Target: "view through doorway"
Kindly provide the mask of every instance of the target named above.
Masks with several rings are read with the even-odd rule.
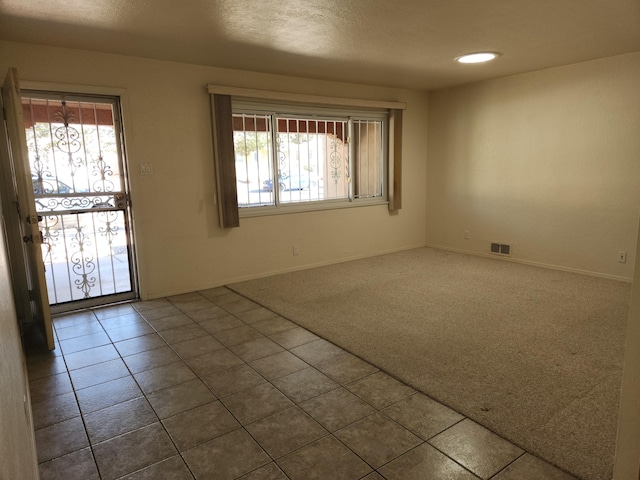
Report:
[[[137,292],[129,197],[124,158],[122,127],[118,97],[96,97],[22,90],[22,106],[29,156],[29,163],[37,214],[42,238],[42,250],[49,301],[52,312],[61,312],[136,298]]]

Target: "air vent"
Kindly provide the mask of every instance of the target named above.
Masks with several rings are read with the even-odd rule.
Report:
[[[509,256],[510,254],[511,247],[509,244],[505,244],[495,243],[492,242],[490,246],[490,252],[496,254]]]

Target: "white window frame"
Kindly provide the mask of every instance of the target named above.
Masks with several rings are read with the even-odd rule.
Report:
[[[305,200],[286,202],[280,202],[280,192],[278,188],[274,188],[274,205],[255,205],[239,206],[239,218],[287,213],[356,207],[360,206],[388,204],[387,194],[388,186],[388,122],[389,114],[388,110],[376,109],[357,109],[346,107],[329,107],[305,106],[259,102],[232,101],[233,114],[254,114],[271,116],[272,134],[270,148],[273,160],[271,173],[275,184],[279,170],[276,159],[278,154],[276,138],[278,134],[276,121],[280,118],[298,118],[302,120],[313,120],[344,121],[348,127],[347,136],[348,140],[349,160],[348,170],[350,178],[354,178],[355,156],[356,146],[350,140],[353,136],[352,130],[354,121],[363,120],[379,121],[382,125],[381,146],[382,160],[381,164],[382,186],[382,196],[367,198],[356,198],[354,185],[352,180],[348,180],[348,195],[343,198],[331,199]]]

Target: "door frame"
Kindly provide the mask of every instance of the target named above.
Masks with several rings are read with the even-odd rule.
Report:
[[[20,79],[21,90],[36,92],[60,94],[117,97],[120,109],[119,116],[122,139],[121,140],[121,148],[123,175],[125,186],[129,196],[128,214],[130,219],[128,236],[131,242],[130,262],[131,266],[132,291],[135,298],[140,298],[141,291],[136,236],[134,202],[134,194],[131,187],[131,170],[128,163],[128,137],[127,133],[131,129],[127,125],[126,120],[129,109],[128,93],[126,89],[114,87],[92,86],[62,83],[54,83]],[[92,299],[75,301],[71,304],[75,310],[96,306]],[[131,296],[114,294],[110,298],[110,303],[116,303],[122,301],[132,300]],[[69,311],[65,306],[52,306],[51,310],[53,314]]]
[[[9,68],[2,82],[2,110],[3,114],[1,159],[2,165],[3,194],[2,215],[11,222],[6,234],[10,239],[6,244],[14,257],[11,264],[13,289],[16,305],[20,304],[21,327],[40,324],[48,349],[55,350],[55,341],[45,276],[44,264],[41,253],[42,235],[39,229],[38,216],[35,209],[34,192],[31,184],[28,151],[23,119],[18,69]]]

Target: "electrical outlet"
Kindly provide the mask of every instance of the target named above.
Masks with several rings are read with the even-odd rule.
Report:
[[[140,175],[152,175],[153,173],[153,166],[154,165],[146,163],[148,164],[140,164]]]
[[[626,263],[627,257],[627,253],[623,251],[619,251],[618,254],[618,262],[621,263]]]
[[[464,233],[464,239],[467,239],[467,241],[470,237],[470,232],[467,230],[465,230]]]
[[[297,245],[293,245],[292,248],[292,253],[294,256],[299,255],[299,246]]]

